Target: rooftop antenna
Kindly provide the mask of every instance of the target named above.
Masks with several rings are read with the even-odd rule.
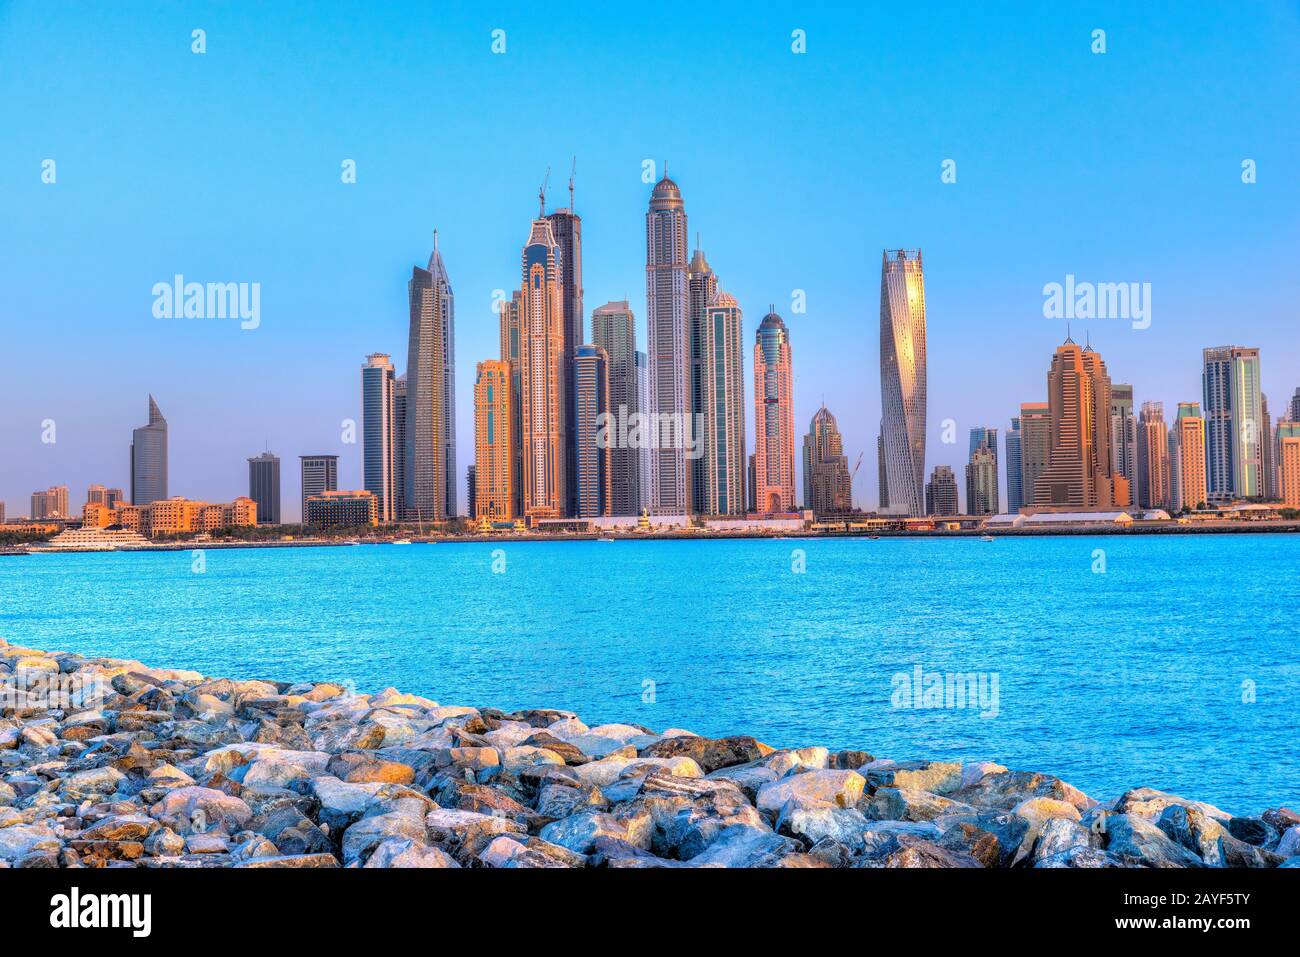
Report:
[[[434,242],[434,249],[435,253],[438,252],[438,231],[436,227],[433,232]]]
[[[549,181],[550,168],[548,165],[543,182],[539,190],[539,199],[540,211],[539,218],[545,218],[545,193],[546,187]]]
[[[568,186],[570,199],[570,212],[575,212],[574,197],[574,182],[576,174],[576,155],[572,157],[571,168],[571,173]]]

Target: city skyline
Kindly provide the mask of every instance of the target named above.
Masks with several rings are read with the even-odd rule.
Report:
[[[721,33],[754,65],[742,78],[711,64],[703,78],[661,74],[670,94],[712,82],[736,109],[695,130],[656,119],[618,120],[597,135],[590,121],[645,93],[632,75],[604,69],[604,89],[581,94],[569,115],[523,119],[521,151],[483,155],[484,116],[502,115],[555,31],[527,18],[511,24],[510,53],[494,59],[469,15],[449,14],[445,54],[463,76],[481,80],[476,109],[452,118],[433,158],[415,134],[364,121],[356,105],[323,106],[326,127],[360,122],[357,135],[323,137],[274,108],[248,132],[264,151],[224,169],[192,154],[157,170],[130,137],[110,145],[77,117],[123,118],[124,106],[83,79],[131,50],[175,75],[176,92],[159,101],[145,66],[127,70],[121,87],[175,115],[182,141],[207,142],[236,130],[226,118],[263,99],[241,76],[263,45],[230,14],[212,12],[207,62],[174,43],[177,22],[124,27],[121,14],[92,8],[77,15],[115,42],[62,72],[43,60],[75,18],[56,9],[40,24],[19,6],[12,15],[30,41],[24,50],[1,38],[3,69],[28,75],[46,93],[7,105],[17,119],[5,181],[15,214],[1,226],[14,254],[0,265],[9,345],[50,358],[60,372],[17,362],[0,421],[0,491],[10,515],[24,514],[31,491],[54,484],[127,486],[121,436],[138,422],[141,396],[153,391],[169,417],[172,491],[223,501],[245,488],[246,458],[267,446],[281,456],[336,451],[343,485],[361,487],[361,446],[339,444],[341,419],[361,420],[354,369],[368,352],[389,351],[399,368],[408,315],[401,280],[437,225],[458,293],[457,474],[447,484],[463,498],[474,361],[494,355],[493,290],[511,290],[519,211],[549,165],[562,170],[578,155],[577,203],[583,214],[583,282],[588,302],[629,299],[644,349],[644,158],[668,157],[712,265],[750,317],[774,300],[799,339],[794,418],[807,423],[825,393],[851,458],[867,452],[854,489],[858,505],[875,507],[870,468],[880,419],[878,383],[854,370],[875,364],[873,279],[861,265],[883,247],[918,246],[926,249],[930,380],[926,462],[965,466],[936,426],[951,417],[961,438],[975,422],[1005,424],[1020,402],[1041,398],[1041,356],[1062,339],[1064,324],[1042,318],[1042,285],[1070,276],[1153,282],[1154,323],[1143,331],[1117,320],[1075,321],[1075,336],[1091,335],[1115,377],[1168,408],[1203,396],[1195,375],[1202,348],[1230,340],[1261,348],[1262,384],[1277,419],[1300,381],[1300,363],[1286,346],[1300,287],[1294,272],[1296,184],[1280,171],[1298,135],[1274,117],[1296,112],[1297,65],[1275,53],[1297,35],[1294,10],[1270,3],[1245,21],[1195,10],[1174,24],[1161,11],[1102,10],[1086,19],[1057,10],[900,11],[901,47],[884,51],[881,69],[898,77],[897,102],[885,102],[816,71],[855,53],[867,15],[799,15],[810,39],[805,60],[789,52],[790,24],[763,17],[745,25],[712,11],[678,51],[634,46],[635,28],[610,11],[568,33],[568,43],[600,36],[591,70],[618,54],[635,68],[664,55],[699,64],[708,32]],[[264,285],[261,327],[158,320],[149,315],[148,288],[179,272],[205,279],[247,279]],[[954,89],[906,64],[953,50],[954,35],[975,22],[994,40],[965,54],[984,94]],[[108,328],[123,351],[210,356],[210,363],[108,363],[84,353],[39,351]],[[381,50],[401,50],[384,81],[416,71],[413,44],[379,35],[363,16],[351,25]],[[277,29],[327,50],[339,15],[301,24],[269,11]],[[375,105],[390,87],[331,54],[326,65]],[[842,120],[846,109],[872,125],[886,120],[901,137],[884,150]],[[1245,103],[1228,68],[1246,50],[1261,66]],[[1148,129],[1140,144],[1112,137],[1103,102],[1127,109],[1124,127]],[[1061,71],[1074,80],[1069,105],[1034,84]],[[1216,115],[1213,138],[1181,132],[1194,104],[1196,116]],[[1099,58],[1086,49],[1095,20],[1108,28],[1112,48]],[[773,257],[770,191],[789,193],[780,203],[780,256]],[[216,104],[217,127],[183,107],[198,97]],[[827,130],[843,128],[842,150],[809,150]],[[41,184],[38,163],[48,155],[59,161],[58,184]],[[1225,248],[1250,249],[1230,278],[1221,265]],[[344,220],[342,230],[303,231],[307,218]],[[545,57],[570,90],[579,68]],[[766,121],[773,109],[804,117],[785,130]],[[273,80],[295,83],[292,56],[272,68]],[[340,161],[357,159],[356,186],[339,183]],[[1258,183],[1240,182],[1244,158],[1259,162]],[[52,262],[77,263],[72,280],[51,274]],[[57,443],[40,442],[45,419],[58,423]],[[806,314],[789,311],[794,289],[806,292]],[[941,164],[956,160],[957,182],[941,182]],[[291,519],[297,470],[282,489]],[[990,244],[1016,250],[990,267]],[[983,102],[1004,92],[1001,120]],[[150,176],[123,179],[122,169],[150,169]],[[153,220],[152,234],[121,225]],[[185,212],[156,218],[157,204]]]

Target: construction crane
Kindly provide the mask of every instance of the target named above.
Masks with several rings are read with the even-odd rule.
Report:
[[[864,457],[864,452],[860,452],[856,460],[850,475],[850,491],[853,486],[853,481]]]
[[[575,208],[574,203],[574,182],[576,174],[576,155],[572,157],[571,170],[568,187],[570,199],[570,212],[573,212]]]
[[[539,191],[539,201],[540,211],[539,218],[545,218],[545,193],[549,180],[551,170],[548,165],[544,179]]]

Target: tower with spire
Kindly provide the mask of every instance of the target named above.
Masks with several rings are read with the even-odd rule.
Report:
[[[168,424],[154,398],[151,394],[148,399],[148,423],[134,430],[130,450],[131,504],[142,506],[168,497]]]
[[[540,216],[549,222],[554,243],[559,250],[558,265],[561,311],[561,330],[563,341],[563,370],[566,397],[575,395],[574,361],[578,347],[585,342],[582,263],[582,222],[574,206],[574,182],[576,175],[576,158],[574,156],[568,183],[569,207],[546,213],[544,199]],[[577,515],[577,456],[574,438],[577,434],[576,412],[571,401],[565,407],[565,437],[566,483],[564,491],[564,511],[566,515]]]
[[[402,517],[422,521],[440,521],[457,515],[456,483],[454,298],[435,232],[434,246],[426,268],[414,266],[408,286],[409,324],[403,466]]]

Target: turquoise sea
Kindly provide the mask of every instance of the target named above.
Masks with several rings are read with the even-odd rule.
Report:
[[[190,551],[0,557],[0,635],[12,643],[110,656],[228,676],[353,681],[363,691],[393,686],[447,703],[503,707],[547,706],[576,711],[589,724],[617,721],[710,734],[751,733],[772,745],[866,749],[877,757],[985,760],[1056,774],[1100,799],[1141,784],[1178,792],[1242,814],[1300,801],[1300,612],[1300,535],[1194,535],[1126,537],[959,538],[474,543],[206,550],[198,564]],[[917,708],[909,687],[918,667],[928,673],[983,674],[983,706]]]

